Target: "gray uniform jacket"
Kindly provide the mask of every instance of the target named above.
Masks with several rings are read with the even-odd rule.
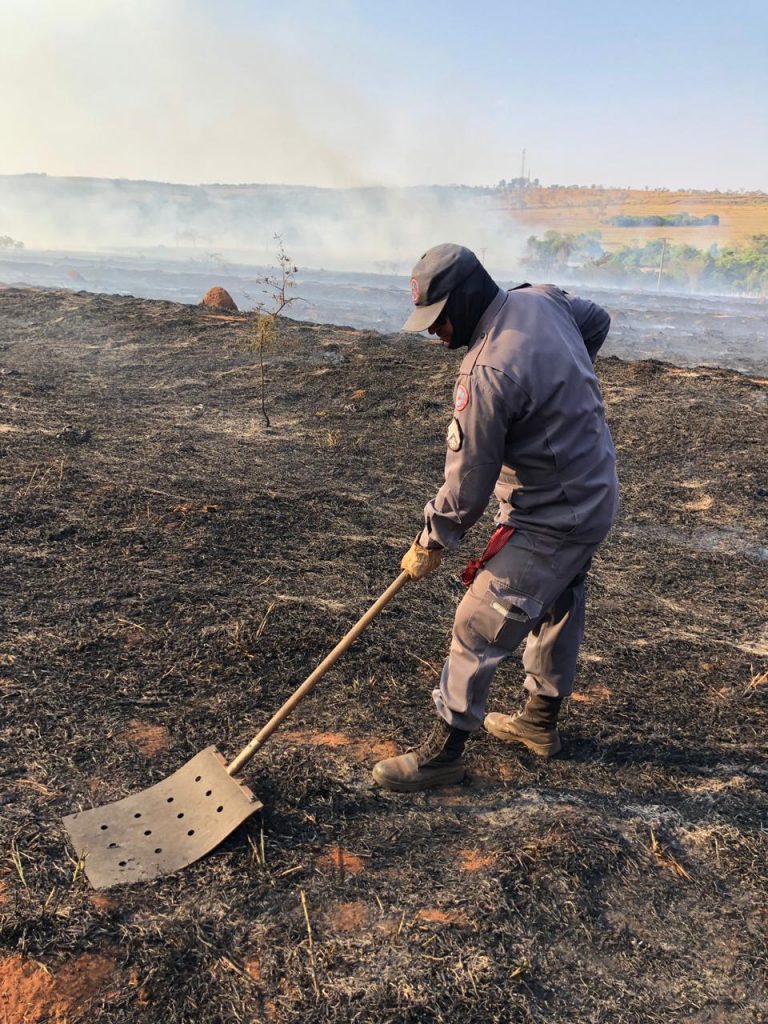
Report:
[[[454,391],[454,416],[448,430],[444,485],[425,509],[425,526],[417,541],[425,547],[455,548],[466,531],[481,517],[494,490],[500,505],[495,521],[521,530],[553,535],[580,544],[599,543],[608,532],[618,509],[618,490],[613,443],[605,420],[603,403],[592,363],[609,330],[610,318],[605,310],[588,300],[572,297],[552,285],[542,285],[499,292],[482,316],[461,365]]]

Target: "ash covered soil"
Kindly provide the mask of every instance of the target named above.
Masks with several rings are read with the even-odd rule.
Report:
[[[754,1024],[766,1022],[768,953],[767,866],[768,548],[767,381],[725,370],[604,359],[597,364],[619,457],[624,507],[588,584],[588,628],[576,691],[564,714],[565,757],[545,763],[483,735],[470,744],[468,781],[444,791],[403,796],[373,790],[368,772],[374,761],[419,738],[431,721],[429,694],[446,651],[463,562],[485,546],[490,515],[428,581],[406,586],[243,773],[266,806],[212,854],[175,876],[98,893],[89,888],[65,840],[60,816],[136,792],[165,777],[211,742],[232,757],[399,572],[400,560],[441,477],[445,432],[457,359],[416,339],[283,320],[268,366],[269,431],[261,423],[252,318],[157,301],[12,287],[0,292],[0,549],[2,560],[0,862],[0,1020],[144,1022],[572,1022]],[[492,709],[518,707],[523,670],[513,658],[496,677]]]

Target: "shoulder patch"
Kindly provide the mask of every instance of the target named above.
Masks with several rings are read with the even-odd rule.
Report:
[[[463,442],[463,434],[458,420],[454,417],[451,421],[447,433],[446,441],[450,450],[455,452],[460,450]]]
[[[455,396],[454,407],[457,412],[462,411],[469,403],[469,389],[463,384],[458,384],[456,389]]]

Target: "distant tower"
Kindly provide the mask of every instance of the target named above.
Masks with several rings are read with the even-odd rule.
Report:
[[[521,168],[521,175],[520,173],[521,180],[525,180],[525,171],[526,151],[525,147],[522,151]]]

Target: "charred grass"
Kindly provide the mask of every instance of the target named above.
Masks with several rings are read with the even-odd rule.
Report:
[[[732,372],[605,360],[598,367],[619,455],[624,503],[620,519],[595,564],[589,587],[589,622],[577,692],[565,715],[566,755],[546,765],[483,736],[472,742],[467,783],[432,795],[397,796],[372,789],[368,770],[376,759],[419,737],[431,717],[429,695],[447,646],[462,559],[485,543],[482,524],[441,573],[399,595],[244,773],[267,807],[208,857],[173,877],[96,894],[89,888],[65,841],[60,816],[135,792],[165,776],[210,742],[233,756],[390,582],[442,472],[443,438],[455,365],[422,341],[285,321],[269,364],[270,431],[260,423],[255,359],[246,349],[252,318],[217,317],[196,308],[117,297],[10,289],[0,292],[0,597],[0,737],[3,753],[0,889],[0,1021],[220,1022],[226,1021],[563,1022],[757,1024],[766,1020],[767,539],[766,384]],[[516,706],[523,674],[513,658],[496,679],[493,708]]]

